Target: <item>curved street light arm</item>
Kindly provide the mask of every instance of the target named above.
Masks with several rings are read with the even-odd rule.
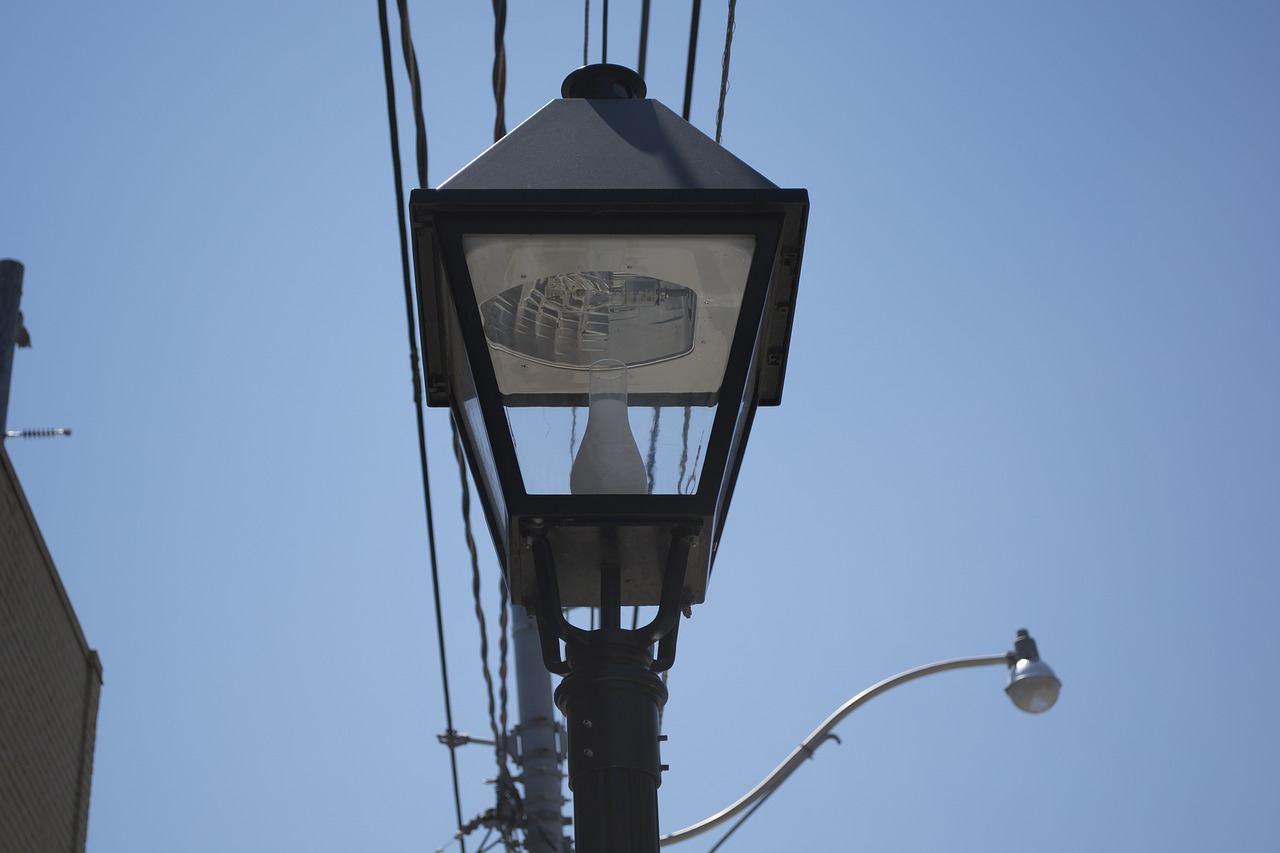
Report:
[[[660,844],[664,846],[688,839],[719,826],[774,791],[831,736],[832,730],[850,714],[871,699],[897,686],[928,675],[955,669],[1000,665],[1010,666],[1015,662],[1013,652],[996,655],[951,659],[922,666],[905,671],[873,685],[854,696],[827,718],[825,722],[804,740],[772,773],[736,802],[718,813],[697,823],[661,837]]]

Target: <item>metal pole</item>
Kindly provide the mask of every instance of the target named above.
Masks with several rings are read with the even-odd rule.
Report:
[[[659,752],[659,716],[669,694],[659,675],[651,670],[652,660],[648,649],[627,641],[629,632],[602,629],[595,634],[603,641],[584,646],[568,645],[569,672],[555,692],[555,700],[567,719],[569,754],[569,784],[574,796],[574,834],[577,853],[657,853],[659,846],[657,790],[663,769]]]
[[[512,604],[512,631],[520,718],[518,728],[519,754],[514,757],[522,769],[519,777],[524,789],[525,831],[525,849],[530,853],[564,853],[568,848],[564,834],[562,774],[557,744],[557,725],[555,721],[550,675],[543,662],[538,631],[532,616],[522,606]]]
[[[546,537],[535,531],[526,537],[526,545],[532,550],[538,585],[537,617],[541,650],[547,670],[565,675],[553,697],[566,718],[569,786],[574,793],[574,834],[577,853],[659,853],[657,789],[661,783],[660,715],[669,693],[659,673],[674,661],[684,577],[691,549],[700,541],[692,530],[673,529],[657,615],[648,625],[625,631],[620,626],[621,589],[620,568],[616,532],[603,531],[600,588],[601,628],[586,630],[568,623],[563,614],[552,549]]]
[[[10,386],[19,321],[19,315],[24,267],[19,261],[4,258],[0,263],[0,441],[2,439],[7,421],[7,410],[9,399]]]

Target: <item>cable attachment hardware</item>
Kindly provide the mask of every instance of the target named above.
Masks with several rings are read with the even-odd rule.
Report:
[[[8,438],[47,438],[57,436],[65,436],[69,437],[73,434],[71,428],[39,428],[37,429],[13,430],[7,430],[4,435]]]
[[[465,733],[453,730],[449,730],[443,733],[437,734],[437,740],[442,744],[451,748],[454,748],[474,743],[493,747],[496,745],[494,740],[473,737]]]

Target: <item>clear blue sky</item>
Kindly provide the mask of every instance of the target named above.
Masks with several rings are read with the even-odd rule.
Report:
[[[1036,719],[1012,709],[996,669],[951,673],[905,687],[862,709],[723,849],[1044,851],[1274,849],[1280,522],[1280,8],[1271,2],[1100,2],[740,3],[723,141],[779,185],[808,188],[813,206],[784,401],[758,417],[707,599],[682,630],[668,707],[661,825],[672,831],[722,808],[765,774],[839,703],[877,679],[938,658],[1002,652],[1025,625],[1066,684],[1058,708]],[[69,426],[74,438],[7,444],[86,632],[105,664],[89,834],[90,851],[435,851],[453,829],[422,507],[419,489],[375,3],[227,2],[7,3],[0,15],[0,254],[27,264],[24,311],[36,348],[18,353],[8,426]],[[490,3],[411,3],[425,92],[433,185],[481,153],[492,135]],[[488,729],[445,413],[429,419],[456,725],[479,736]],[[508,32],[510,126],[558,95],[562,77],[582,62],[581,2],[512,2]],[[651,96],[680,109],[689,4],[655,2],[648,73]],[[705,3],[693,123],[713,132],[725,4]],[[492,755],[474,746],[461,759],[466,816],[492,805]],[[639,3],[614,0],[609,59],[634,64]],[[489,626],[496,621],[496,563],[481,539]],[[600,58],[597,1],[590,58]],[[682,846],[706,851],[715,834]]]

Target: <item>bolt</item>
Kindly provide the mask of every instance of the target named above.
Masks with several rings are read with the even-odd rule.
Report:
[[[581,722],[585,728],[592,728],[593,724],[590,719],[585,719]]]
[[[582,750],[585,757],[589,758],[593,757],[594,753],[590,748]]]

